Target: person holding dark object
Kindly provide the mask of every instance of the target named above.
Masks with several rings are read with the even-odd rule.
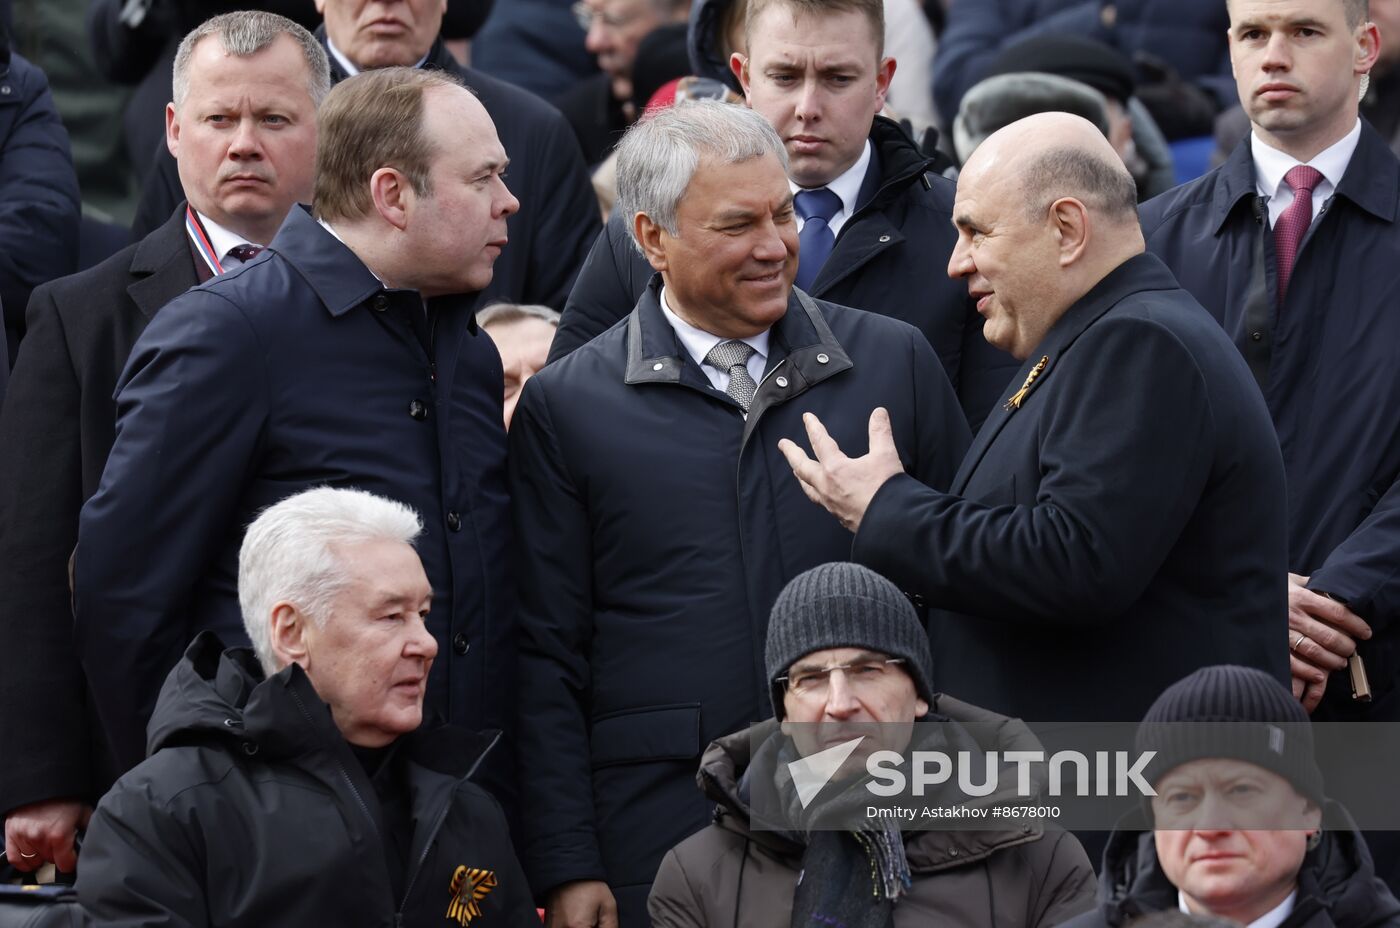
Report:
[[[600,227],[600,215],[587,173],[567,124],[555,109],[524,90],[457,63],[440,36],[446,0],[410,0],[386,4],[377,0],[317,0],[317,9],[325,16],[320,35],[330,56],[333,83],[365,70],[389,66],[406,66],[446,72],[468,87],[485,107],[512,162],[511,187],[523,205],[509,219],[509,243],[496,263],[494,275],[474,300],[475,309],[498,301],[563,306],[580,266]],[[181,196],[169,156],[159,153],[133,227],[138,233],[162,221]]]
[[[1234,99],[1225,36],[1228,23],[1224,4],[1216,0],[1191,0],[1173,5],[1150,0],[981,0],[958,3],[950,9],[934,64],[934,91],[938,110],[946,120],[956,113],[965,91],[989,74],[997,55],[1007,47],[1041,35],[1074,35],[1102,42],[1131,59],[1137,72],[1138,94],[1168,140],[1209,135],[1215,116]]]
[[[850,539],[786,477],[777,440],[800,435],[802,412],[817,410],[853,445],[865,443],[870,409],[886,404],[895,410],[886,436],[910,468],[934,485],[946,485],[969,438],[955,398],[926,340],[904,323],[812,299],[791,287],[799,256],[783,142],[768,122],[747,107],[702,100],[665,109],[633,126],[619,148],[619,206],[657,274],[627,321],[529,379],[512,420],[510,466],[521,601],[518,708],[524,811],[522,856],[551,928],[617,921],[625,928],[646,924],[645,898],[664,852],[705,823],[710,809],[692,786],[703,745],[768,714],[761,641],[770,606],[785,583],[802,570],[848,556]]]
[[[1367,845],[1343,806],[1326,799],[1307,714],[1281,683],[1256,669],[1234,666],[1207,666],[1167,688],[1146,712],[1136,740],[1139,752],[1156,752],[1144,775],[1157,794],[1111,834],[1103,859],[1098,909],[1067,922],[1064,928],[1126,928],[1149,922],[1135,918],[1153,912],[1177,911],[1254,928],[1397,928],[1400,924],[1400,903],[1375,874]]]
[[[36,286],[76,270],[81,204],[67,136],[42,72],[23,57],[11,51],[8,30],[0,22],[0,300],[8,350],[0,360],[7,369],[14,360],[25,331],[24,315],[31,293]]]
[[[10,861],[25,871],[48,861],[71,873],[73,832],[116,775],[73,644],[69,559],[77,540],[79,508],[96,488],[114,438],[116,382],[132,346],[148,322],[167,302],[204,280],[240,265],[249,248],[264,246],[295,202],[311,197],[316,132],[315,109],[330,87],[323,48],[306,29],[273,14],[245,12],[213,18],[185,38],[176,57],[169,132],[188,198],[160,229],[95,268],[39,287],[29,305],[30,330],[16,364],[12,395],[0,415],[0,583],[7,593],[0,601],[0,757],[0,806],[9,842],[22,841],[36,853],[32,859],[9,852]],[[222,115],[231,126],[210,125],[207,116],[226,92],[247,103]]]
[[[101,719],[121,770],[140,760],[158,684],[196,633],[209,628],[229,642],[241,639],[233,566],[244,530],[260,510],[308,486],[356,486],[410,503],[426,520],[419,551],[436,595],[430,627],[442,654],[428,682],[428,710],[446,722],[508,730],[514,637],[500,358],[474,323],[471,295],[487,286],[517,203],[502,179],[509,161],[481,102],[451,76],[437,70],[394,68],[367,72],[334,87],[320,111],[313,213],[295,207],[268,249],[243,266],[177,298],[156,315],[134,348],[117,388],[117,436],[96,494],[82,508],[74,567],[75,638]]]
[[[424,529],[416,513],[404,505],[360,491],[322,487],[297,494],[264,511],[250,526],[239,556],[238,593],[246,632],[254,647],[224,650],[213,632],[198,636],[166,681],[150,730],[150,759],[122,777],[98,806],[85,842],[77,887],[79,902],[93,923],[116,928],[169,924],[230,928],[309,925],[526,926],[537,919],[498,804],[469,778],[488,753],[500,749],[498,733],[469,734],[444,727],[420,731],[427,681],[439,647],[427,625],[436,597],[413,545]]]
[[[1232,0],[1230,42],[1240,97],[1254,128],[1223,166],[1143,206],[1147,245],[1221,324],[1244,358],[1264,394],[1283,452],[1288,481],[1288,631],[1294,690],[1317,720],[1400,720],[1400,486],[1400,420],[1381,411],[1400,401],[1400,370],[1389,347],[1400,342],[1400,317],[1394,310],[1400,283],[1393,256],[1400,245],[1400,161],[1357,111],[1364,80],[1378,58],[1381,39],[1376,25],[1366,20],[1364,0]]]
[[[804,490],[855,534],[851,557],[946,611],[931,616],[937,676],[945,689],[994,712],[1046,721],[1116,721],[1139,716],[1167,683],[1208,662],[1229,659],[1287,679],[1285,629],[1286,580],[1283,466],[1264,402],[1238,351],[1157,259],[1144,254],[1132,179],[1100,130],[1077,116],[1048,112],[1013,123],[982,143],[959,177],[955,214],[960,236],[947,273],[964,281],[986,319],[986,338],[1025,363],[976,437],[949,492],[929,488],[904,472],[892,447],[882,440],[861,457],[848,457],[817,415],[806,423],[816,460],[790,440],[782,448]],[[1090,680],[1094,687],[1064,686],[1063,680]]]
[[[765,654],[775,718],[713,742],[706,751],[696,780],[717,809],[712,823],[667,853],[647,904],[653,928],[768,928],[782,925],[915,926],[948,924],[968,928],[999,928],[1007,924],[1049,928],[1091,908],[1095,886],[1092,865],[1078,841],[1068,833],[1020,823],[975,833],[891,828],[888,856],[875,852],[876,842],[839,831],[754,828],[750,804],[758,769],[771,770],[770,763],[754,763],[755,757],[776,754],[782,764],[788,743],[802,755],[802,736],[783,734],[787,723],[819,733],[844,726],[867,733],[917,721],[937,723],[939,731],[980,752],[1004,752],[1039,746],[1026,726],[934,691],[928,636],[914,607],[890,581],[856,564],[831,562],[794,577],[775,601],[768,626]],[[886,872],[899,876],[892,887],[874,874]]]
[[[747,53],[735,52],[728,62],[750,105],[779,130],[791,160],[790,187],[799,206],[798,225],[803,243],[797,286],[819,298],[897,318],[918,327],[938,355],[975,431],[1017,366],[1012,358],[986,344],[980,320],[962,287],[927,273],[930,258],[950,254],[956,238],[951,222],[952,183],[931,171],[935,159],[924,154],[895,122],[879,116],[895,61],[883,56],[883,6],[878,0],[802,2],[768,0],[748,4],[746,21],[712,3],[703,7],[694,27],[710,37],[692,36],[692,62],[704,67],[733,42],[737,24],[745,28]],[[624,221],[613,218],[595,244],[566,305],[550,359],[562,357],[623,318],[646,287],[651,271],[629,242]],[[825,72],[841,72],[846,82],[835,86],[821,79]]]

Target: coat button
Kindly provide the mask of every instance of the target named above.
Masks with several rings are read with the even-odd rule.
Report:
[[[1257,342],[1262,340],[1262,332],[1255,332],[1251,334],[1252,340]]]
[[[878,241],[881,243],[887,243],[892,240],[890,234],[884,234],[879,237]]]
[[[819,353],[816,357],[817,362],[820,364],[827,364],[830,360],[829,356],[825,353]]]
[[[788,385],[788,379],[783,376],[779,376],[775,378],[776,385],[781,388],[786,388]]]
[[[0,95],[9,96],[12,92],[12,88],[8,85],[0,85]]]
[[[664,362],[658,362],[653,365],[653,370],[658,372],[664,369]]]
[[[453,650],[457,655],[462,656],[467,654],[470,648],[470,644],[466,635],[462,633],[458,633],[452,640],[452,646]]]
[[[446,523],[449,529],[453,532],[461,531],[461,520],[458,512],[452,511],[447,514]]]
[[[389,307],[389,300],[386,294],[381,293],[376,295],[372,302],[373,309],[378,312],[385,312]]]
[[[414,420],[422,421],[426,419],[428,415],[428,410],[425,404],[418,399],[414,399],[409,405],[409,414]]]

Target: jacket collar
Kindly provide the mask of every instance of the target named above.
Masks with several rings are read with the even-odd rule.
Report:
[[[899,125],[891,119],[877,115],[873,121],[869,136],[872,146],[872,164],[879,164],[878,184],[867,200],[867,189],[863,187],[858,211],[866,209],[882,209],[901,194],[905,188],[923,177],[933,166],[935,159],[925,156]]]
[[[138,278],[127,286],[127,293],[143,315],[149,318],[165,305],[198,283],[197,272],[185,227],[185,205],[182,201],[170,219],[149,234],[137,244],[129,266],[129,273]]]
[[[1022,400],[1022,405],[1058,371],[1060,358],[1086,329],[1126,297],[1138,292],[1178,289],[1179,285],[1167,267],[1154,255],[1144,253],[1132,257],[1115,268],[1066,311],[1032,351],[978,431],[953,483],[951,493],[961,493],[984,455],[1001,430],[1019,409],[1006,407],[1010,398],[1023,388],[1032,372],[1044,358],[1045,362]]]
[[[1400,162],[1372,126],[1362,117],[1360,139],[1335,194],[1350,201],[1363,210],[1386,222],[1395,222],[1397,213],[1397,195],[1400,191]],[[1253,158],[1251,132],[1234,150],[1220,169],[1213,196],[1214,234],[1221,234],[1226,222],[1241,200],[1254,197],[1257,193]]]
[[[429,50],[422,65],[424,69],[439,70],[460,73],[460,66],[447,48],[440,34]],[[332,83],[339,83],[349,76],[330,50],[324,23],[315,30],[315,35],[325,49],[329,60]]]

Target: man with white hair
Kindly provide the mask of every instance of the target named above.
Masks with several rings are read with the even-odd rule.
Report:
[[[815,565],[849,558],[849,537],[804,498],[778,455],[779,438],[800,438],[804,413],[816,412],[856,447],[864,446],[872,408],[890,408],[885,434],[906,466],[934,485],[946,486],[969,439],[961,410],[936,356],[920,332],[905,323],[816,300],[793,289],[798,238],[783,142],[767,120],[748,108],[698,101],[675,107],[635,125],[618,148],[619,206],[637,245],[657,272],[628,320],[535,375],[525,386],[512,423],[509,461],[521,583],[519,722],[525,808],[524,855],[535,891],[545,895],[548,925],[646,925],[645,900],[663,853],[708,822],[711,807],[694,789],[694,772],[704,745],[771,712],[763,660],[764,629],[772,602],[788,579]]]
[[[446,731],[419,732],[429,669],[439,648],[425,623],[434,595],[413,544],[423,527],[412,508],[363,491],[323,487],[301,492],[264,511],[249,528],[239,554],[238,595],[251,648],[224,649],[212,631],[200,635],[167,680],[150,729],[150,758],[121,779],[97,807],[84,848],[78,891],[82,907],[98,924],[122,926],[160,923],[219,926],[342,924],[438,925],[443,923],[520,926],[534,916],[500,808],[489,795],[466,779],[498,738]]]

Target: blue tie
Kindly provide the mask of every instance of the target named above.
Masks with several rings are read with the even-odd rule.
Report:
[[[824,187],[811,190],[802,190],[795,194],[794,203],[796,211],[805,221],[799,236],[799,264],[795,282],[800,289],[808,290],[833,249],[835,237],[829,226],[829,221],[842,207],[842,201],[835,193]]]

